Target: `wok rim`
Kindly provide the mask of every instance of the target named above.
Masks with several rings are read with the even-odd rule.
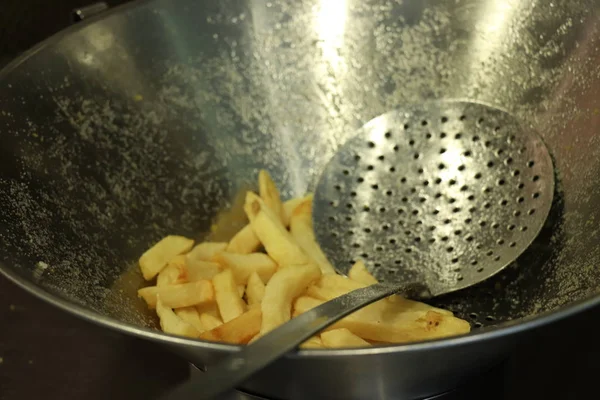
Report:
[[[424,341],[361,349],[301,349],[296,352],[286,354],[284,357],[288,359],[305,358],[344,357],[363,355],[396,354],[421,352],[445,348],[465,346],[510,336],[544,326],[593,308],[600,303],[600,294],[595,294],[555,310],[546,312],[501,324],[497,327],[483,329],[463,335]],[[50,292],[22,276],[4,263],[0,263],[0,273],[15,284],[36,297],[54,306],[91,323],[123,333],[166,345],[184,346],[195,349],[205,349],[230,353],[238,350],[241,346],[199,340],[166,334],[162,332],[129,324],[99,313]],[[0,70],[0,83],[23,63],[41,51],[68,36],[88,26],[117,14],[153,3],[160,3],[162,0],[138,0],[131,3],[117,6],[64,29],[47,38],[15,58]]]

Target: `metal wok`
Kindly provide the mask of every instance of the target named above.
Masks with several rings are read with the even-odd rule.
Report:
[[[486,283],[439,299],[435,303],[471,320],[474,328],[470,335],[443,340],[365,350],[301,351],[278,362],[245,384],[242,389],[272,398],[417,398],[443,392],[493,364],[524,332],[596,305],[600,300],[600,231],[597,227],[600,210],[600,62],[598,4],[589,0],[544,2],[380,0],[298,1],[152,0],[116,9],[57,35],[33,49],[0,72],[0,270],[25,289],[66,310],[109,328],[167,345],[197,365],[204,366],[236,347],[166,336],[155,329],[157,324],[134,293],[142,283],[134,262],[151,243],[169,233],[205,238],[214,219],[229,218],[232,231],[242,222],[239,214],[223,212],[239,202],[241,193],[253,183],[258,169],[267,167],[289,196],[306,192],[337,147],[366,121],[396,108],[433,99],[465,99],[505,109],[527,126],[538,130],[554,158],[557,186],[551,214],[539,238],[514,264]]]

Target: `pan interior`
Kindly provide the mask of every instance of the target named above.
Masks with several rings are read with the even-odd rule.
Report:
[[[596,130],[600,123],[600,6],[594,1],[510,2],[392,0],[300,1],[180,1],[154,0],[121,10],[56,38],[0,74],[0,156],[0,259],[2,268],[44,290],[124,322],[153,327],[154,321],[134,292],[143,283],[135,264],[142,252],[166,234],[181,234],[199,239],[225,239],[245,222],[239,205],[244,191],[253,187],[259,168],[268,169],[281,186],[285,198],[306,193],[337,149],[373,118],[409,105],[421,105],[436,99],[461,99],[507,111],[524,131],[537,130],[552,156],[556,172],[554,202],[539,236],[516,261],[482,284],[435,300],[439,304],[471,320],[475,326],[495,325],[563,307],[596,294],[600,285],[600,229],[600,140]],[[223,230],[210,232],[215,221]]]

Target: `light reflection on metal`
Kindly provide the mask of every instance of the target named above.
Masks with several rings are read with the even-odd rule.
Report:
[[[344,35],[346,26],[347,14],[347,0],[321,0],[317,14],[315,24],[315,28],[319,38],[319,45],[322,50],[324,59],[329,63],[335,72],[340,72],[340,70],[345,64],[344,57],[339,53],[344,44]]]

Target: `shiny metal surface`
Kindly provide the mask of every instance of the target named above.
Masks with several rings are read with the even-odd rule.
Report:
[[[437,101],[393,111],[368,122],[355,136],[342,145],[326,166],[317,186],[313,207],[315,233],[323,249],[336,266],[347,272],[357,259],[362,259],[381,282],[404,284],[412,282],[426,283],[433,295],[444,294],[471,286],[497,273],[512,262],[530,245],[542,228],[551,207],[554,190],[554,173],[550,156],[544,144],[535,131],[522,129],[514,118],[502,111],[478,104],[453,101]]]
[[[236,215],[224,213],[254,181],[258,168],[268,168],[289,197],[313,189],[316,178],[335,151],[367,121],[404,106],[439,99],[462,99],[507,110],[525,129],[537,129],[552,155],[556,172],[555,201],[538,239],[512,264],[486,282],[434,301],[473,321],[474,333],[465,337],[387,348],[331,352],[305,351],[284,358],[244,385],[245,390],[277,398],[417,398],[443,391],[492,362],[522,332],[597,304],[600,278],[600,231],[596,228],[600,210],[600,145],[597,130],[600,123],[600,6],[594,1],[557,1],[547,2],[375,0],[318,1],[152,0],[109,12],[47,41],[0,72],[0,156],[0,270],[28,290],[58,306],[106,326],[165,344],[199,365],[215,361],[237,348],[167,336],[155,331],[155,321],[134,294],[142,282],[134,262],[151,243],[169,233],[226,239],[228,231],[210,233],[210,225]],[[222,226],[235,229],[245,222],[234,217]]]
[[[206,373],[178,386],[164,396],[164,400],[181,400],[190,399],[203,400],[214,399],[218,396],[233,389],[247,380],[270,364],[296,348],[305,341],[332,324],[355,311],[376,301],[396,293],[415,298],[424,290],[424,286],[407,284],[399,285],[381,283],[356,290],[326,302],[278,327],[256,341],[243,347],[237,352],[221,360],[217,364],[208,366]]]
[[[536,132],[522,130],[516,121],[504,112],[481,105],[463,102],[439,101],[386,114],[367,123],[354,138],[341,145],[320,176],[315,193],[313,215],[315,231],[321,245],[336,266],[351,266],[360,258],[365,259],[383,283],[348,293],[293,319],[237,353],[208,368],[206,376],[178,388],[167,397],[172,400],[190,398],[209,399],[235,387],[308,339],[355,310],[395,293],[414,299],[417,291],[408,289],[416,283],[424,283],[428,299],[474,285],[495,274],[512,262],[527,248],[541,230],[551,206],[554,189],[554,173],[550,156]],[[344,263],[344,250],[355,248],[352,261]]]

